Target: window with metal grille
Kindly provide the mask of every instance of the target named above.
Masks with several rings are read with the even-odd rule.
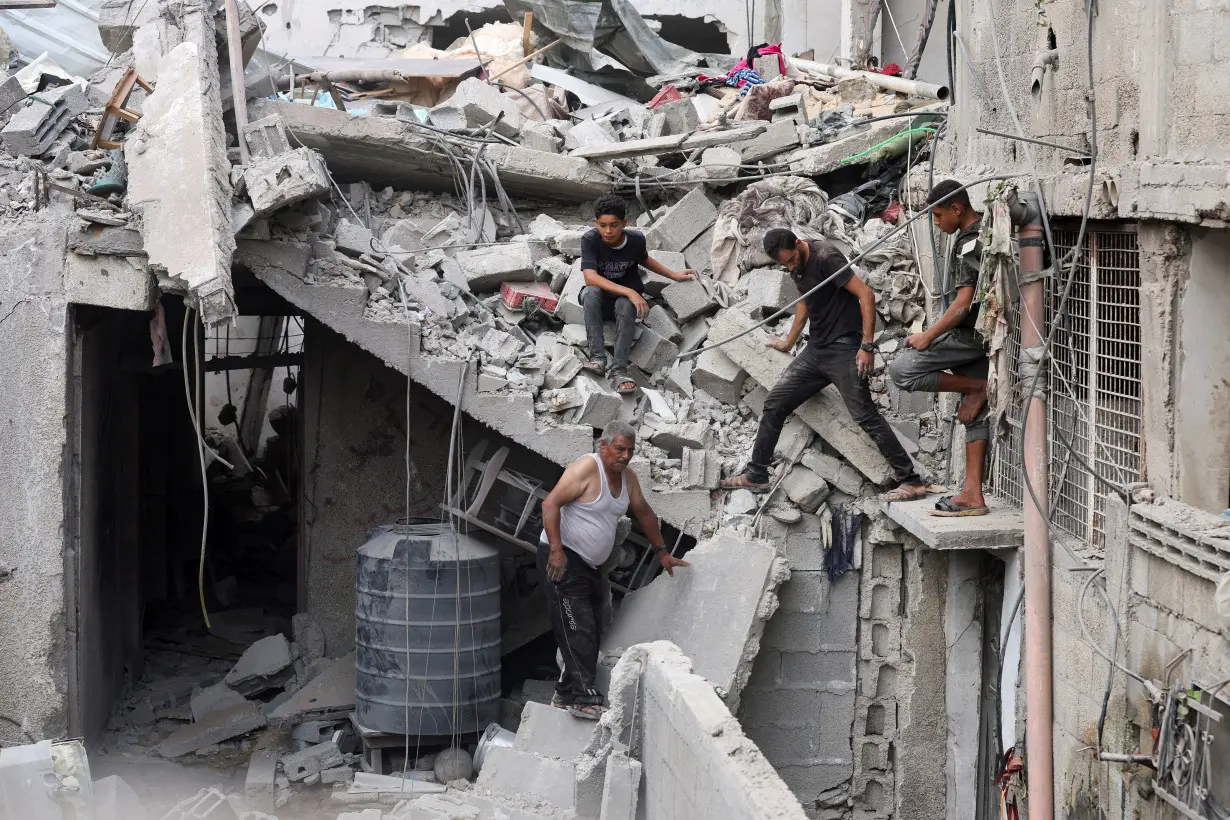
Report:
[[[1091,224],[1084,241],[1084,252],[1074,271],[1073,284],[1052,350],[1052,365],[1049,369],[1049,400],[1050,504],[1056,527],[1100,551],[1103,527],[1102,495],[1107,489],[1098,485],[1092,470],[1118,485],[1140,480],[1142,468],[1140,443],[1142,411],[1141,392],[1140,287],[1139,252],[1135,230]],[[997,444],[991,473],[993,493],[1020,506],[1025,496],[1021,443],[1022,396],[1026,386],[1015,385],[1008,418],[1010,436]],[[1059,257],[1067,253],[1077,240],[1078,226],[1061,225],[1052,230]],[[1052,279],[1047,282],[1048,328],[1058,310],[1064,283]],[[1019,347],[1019,330],[1008,345],[1014,369]]]

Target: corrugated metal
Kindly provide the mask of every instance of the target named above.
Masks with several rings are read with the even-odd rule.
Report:
[[[58,5],[51,9],[46,9],[0,12],[0,23],[22,56],[30,61],[46,51],[65,71],[81,76],[88,76],[103,66],[111,56],[100,40],[97,29],[98,15],[98,0],[58,0]]]

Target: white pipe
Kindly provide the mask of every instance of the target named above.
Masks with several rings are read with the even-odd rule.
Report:
[[[857,77],[866,79],[881,88],[913,96],[941,100],[948,99],[950,92],[948,87],[920,81],[888,76],[872,72],[858,71],[831,64],[820,63],[808,60],[793,58],[791,62],[800,71],[823,75],[837,79],[853,78]]]

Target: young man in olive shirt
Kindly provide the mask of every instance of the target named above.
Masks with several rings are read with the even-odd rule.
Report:
[[[870,393],[868,379],[874,366],[875,295],[849,268],[795,306],[795,316],[787,338],[770,341],[769,346],[786,353],[793,348],[805,324],[810,323],[807,347],[796,357],[766,399],[751,457],[743,473],[722,483],[724,487],[763,490],[769,488],[769,470],[783,424],[795,409],[830,384],[835,384],[854,420],[866,431],[892,468],[897,486],[889,495],[898,500],[925,496],[926,486],[889,424],[880,414]],[[788,269],[801,294],[805,294],[847,265],[847,259],[833,244],[825,240],[801,241],[789,230],[778,228],[767,231],[763,246],[768,255]]]
[[[989,363],[985,346],[976,329],[978,306],[975,299],[982,259],[981,214],[974,210],[967,193],[956,180],[946,180],[937,184],[929,194],[928,205],[947,198],[932,210],[933,221],[941,231],[954,236],[943,288],[946,310],[938,320],[923,332],[906,337],[904,350],[889,366],[889,378],[901,390],[926,392],[954,392],[964,394],[958,409],[958,420],[966,427],[966,470],[964,487],[961,492],[938,501],[932,514],[942,516],[963,516],[984,515],[988,511],[982,489],[984,466],[990,434],[986,410]]]

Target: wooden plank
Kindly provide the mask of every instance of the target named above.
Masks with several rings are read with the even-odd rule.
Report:
[[[536,545],[532,545],[500,529],[462,511],[442,503],[439,505],[442,510],[474,526],[511,544],[519,547],[536,556],[538,549]]]
[[[531,51],[532,41],[532,34],[533,12],[528,10],[524,15],[522,40],[523,54],[529,55]]]

